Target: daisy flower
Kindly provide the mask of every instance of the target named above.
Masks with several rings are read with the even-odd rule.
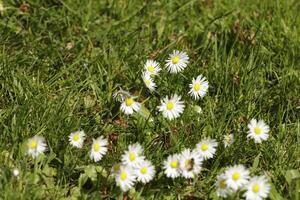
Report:
[[[156,85],[151,76],[147,73],[143,73],[142,77],[143,79],[143,81],[148,89],[151,91],[154,91],[156,87]]]
[[[85,136],[86,136],[83,130],[79,131],[72,132],[69,136],[69,140],[71,145],[78,148],[82,148],[84,140],[85,140]]]
[[[247,199],[245,200],[260,200],[264,198],[267,198],[270,190],[270,185],[266,177],[264,176],[256,176],[252,178],[251,178],[249,182],[246,187],[247,189],[248,190],[244,193],[244,197]]]
[[[254,139],[255,144],[256,143],[260,143],[264,140],[267,140],[269,136],[268,134],[269,130],[269,126],[262,120],[257,121],[256,119],[252,119],[248,125],[249,130],[248,133],[247,137],[250,138]]]
[[[134,111],[138,111],[139,110],[141,106],[140,103],[139,103],[134,100],[135,98],[136,97],[129,96],[127,97],[126,97],[122,103],[120,108],[122,112],[123,112],[128,115],[134,114],[133,113]]]
[[[107,146],[108,142],[107,139],[106,139],[102,136],[98,137],[97,139],[93,139],[93,142],[90,154],[90,158],[96,162],[100,161],[102,159],[103,155],[105,155],[107,151]]]
[[[187,65],[189,61],[189,57],[188,56],[185,52],[181,52],[177,50],[174,50],[173,53],[170,54],[168,59],[166,61],[166,66],[169,72],[172,73],[177,73],[183,70]]]
[[[223,142],[224,146],[227,147],[231,145],[234,141],[234,135],[232,134],[226,134],[228,135],[224,135]]]
[[[189,94],[195,99],[203,98],[206,94],[209,86],[208,81],[206,81],[206,78],[201,75],[200,75],[195,79],[194,77],[191,84],[189,84],[190,88]]]
[[[119,186],[123,192],[125,192],[129,190],[133,187],[136,180],[136,176],[134,172],[131,167],[127,166],[120,166],[120,170],[118,174],[115,177],[117,186]]]
[[[208,139],[204,139],[201,141],[196,145],[196,149],[200,156],[201,157],[206,160],[213,157],[216,151],[216,146],[217,148],[218,144],[215,139],[206,138]]]
[[[161,105],[158,107],[160,112],[162,112],[163,116],[168,119],[171,120],[175,118],[177,118],[183,113],[184,109],[185,106],[183,101],[181,101],[181,97],[176,94],[169,99],[169,97],[168,96],[161,100]]]
[[[111,171],[111,175],[113,176],[117,176],[120,172],[120,168],[121,170],[122,163],[117,163],[113,165]]]
[[[249,171],[242,165],[236,165],[226,170],[225,174],[226,178],[226,182],[228,186],[229,187],[236,191],[240,188],[244,187],[248,182],[249,176]]]
[[[225,174],[222,174],[217,176],[216,185],[217,188],[216,193],[218,197],[220,197],[227,198],[230,193],[232,192],[231,188],[228,188],[228,186],[226,182],[226,178]]]
[[[36,136],[33,137],[28,139],[27,144],[28,149],[27,150],[27,154],[33,158],[46,151],[46,145],[44,137],[36,135]]]
[[[150,75],[158,75],[158,74],[161,70],[159,63],[153,60],[147,60],[145,64],[144,63],[144,68],[146,72]]]
[[[126,150],[122,157],[122,163],[131,167],[137,167],[138,165],[139,164],[144,161],[144,156],[142,156],[143,152],[143,149],[140,144],[136,143],[137,144],[129,145],[127,152]]]
[[[183,177],[188,178],[194,178],[195,176],[196,175],[200,173],[202,162],[202,158],[194,151],[189,150],[191,149],[184,149],[180,156],[180,167]]]
[[[167,177],[174,178],[176,178],[180,176],[180,168],[179,157],[181,157],[177,154],[172,155],[168,156],[168,158],[164,161],[163,165],[164,173],[165,173]]]
[[[145,160],[139,164],[135,171],[136,171],[135,173],[137,176],[137,180],[145,184],[146,183],[150,182],[154,177],[155,173],[155,168],[150,161],[146,160]]]

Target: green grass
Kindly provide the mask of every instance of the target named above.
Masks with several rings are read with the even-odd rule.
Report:
[[[251,169],[252,174],[267,174],[274,185],[271,198],[279,200],[279,196],[291,200],[300,188],[285,177],[288,170],[300,168],[300,98],[300,31],[299,0],[251,0],[247,1],[195,0],[154,1],[124,0],[83,1],[79,0],[28,0],[29,10],[20,11],[21,1],[4,0],[0,20],[0,174],[0,199],[122,199],[122,193],[113,180],[107,176],[111,167],[120,157],[129,144],[139,141],[145,149],[146,156],[156,165],[157,173],[155,180],[144,186],[137,184],[135,190],[125,195],[134,199],[213,199],[215,177],[227,166],[239,163]],[[215,138],[220,142],[216,156],[205,163],[199,177],[194,180],[177,179],[171,180],[162,174],[161,163],[170,154],[180,151],[184,148],[193,148],[198,141],[207,136]],[[171,75],[164,70],[157,79],[158,89],[156,94],[149,93],[141,80],[142,66],[147,58],[154,58],[163,65],[165,60],[174,49],[185,50],[190,57],[190,64],[181,74]],[[154,121],[148,121],[139,115],[127,116],[119,112],[119,103],[113,100],[112,94],[119,86],[138,96],[138,100],[149,110]],[[175,93],[182,95],[187,107],[183,115],[175,121],[166,121],[157,110],[161,97]],[[252,117],[265,120],[271,127],[269,140],[259,145],[246,139],[248,123]],[[24,141],[37,134],[43,135],[47,140],[48,151],[36,161],[25,155]],[[88,152],[93,138],[102,135],[109,137],[110,151],[97,165],[91,161]],[[202,100],[194,101],[187,95],[189,82],[199,74],[206,76],[210,85],[208,95]],[[68,134],[80,128],[84,129],[87,134],[87,140],[83,149],[74,149],[69,145]],[[222,144],[223,134],[235,134],[235,143],[226,150]],[[192,105],[199,105],[204,112],[199,115],[193,111]],[[13,168],[20,169],[20,178],[12,177]]]

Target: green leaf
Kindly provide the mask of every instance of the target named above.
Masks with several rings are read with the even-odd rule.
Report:
[[[256,170],[259,164],[259,160],[260,160],[261,153],[259,153],[255,158],[252,166],[253,170]]]
[[[293,170],[288,170],[285,175],[285,177],[289,185],[289,192],[292,199],[300,199],[300,174],[298,170],[292,169]]]
[[[270,184],[271,186],[270,192],[269,196],[271,200],[284,200],[283,196],[282,198],[281,196],[277,191],[274,185],[272,183]]]

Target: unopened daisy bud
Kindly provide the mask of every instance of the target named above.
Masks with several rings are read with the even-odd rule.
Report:
[[[143,73],[142,77],[143,79],[143,81],[148,89],[151,91],[154,91],[156,87],[156,85],[151,76],[147,73]]]
[[[27,148],[27,154],[33,157],[33,158],[46,151],[46,145],[44,137],[36,135],[37,136],[31,137],[33,138],[28,139],[27,146],[28,150]]]
[[[14,170],[13,168],[12,174],[13,172],[13,176],[18,177],[20,173],[18,169],[16,167]]]
[[[224,135],[223,142],[224,146],[227,147],[231,145],[234,141],[234,135],[232,134],[226,134],[228,135]]]
[[[84,140],[85,140],[85,136],[86,136],[83,130],[82,131],[78,131],[72,132],[69,136],[69,140],[71,145],[78,148],[82,148]]]
[[[177,50],[174,50],[173,53],[170,54],[168,59],[166,61],[166,66],[169,72],[172,73],[177,73],[183,70],[187,65],[189,61],[189,57],[188,56],[185,52],[181,52]]]

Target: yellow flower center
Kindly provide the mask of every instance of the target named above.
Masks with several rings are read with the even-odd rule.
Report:
[[[180,57],[178,56],[174,56],[172,59],[172,63],[175,64],[176,64],[180,61]]]
[[[209,149],[209,145],[207,144],[202,144],[201,147],[202,152],[203,151],[207,151]]]
[[[135,101],[131,98],[127,98],[125,101],[126,106],[131,106],[134,102]]]
[[[129,155],[129,160],[132,161],[136,160],[136,156],[135,153],[131,152]]]
[[[225,189],[227,186],[226,180],[221,180],[219,184],[219,186],[221,189]]]
[[[36,140],[32,140],[30,144],[30,148],[34,150],[37,148],[37,141]]]
[[[255,184],[252,186],[252,190],[254,193],[258,193],[260,191],[260,187],[259,184]]]
[[[254,128],[254,133],[257,135],[261,134],[261,128],[257,127]]]
[[[152,73],[153,71],[154,73],[155,67],[154,66],[148,66],[148,71]]]
[[[127,174],[127,173],[123,171],[120,175],[121,180],[124,181],[126,180],[128,175]]]
[[[201,88],[201,84],[200,83],[196,83],[195,85],[194,83],[194,89],[197,93]]]
[[[173,160],[172,162],[171,160],[170,167],[173,168],[177,168],[178,166],[178,161],[177,160]]]
[[[79,141],[80,140],[80,136],[78,132],[77,134],[74,135],[73,138],[74,141]]]
[[[120,165],[118,164],[114,165],[113,168],[114,172],[118,172],[120,169]]]
[[[233,172],[232,178],[235,182],[236,181],[240,179],[240,173],[236,172],[234,174]]]
[[[145,78],[144,82],[146,86],[149,86],[151,82],[149,81],[151,80],[146,80]]]
[[[148,171],[149,170],[145,167],[142,167],[140,170],[140,171],[142,174],[146,174]]]
[[[174,103],[173,102],[169,102],[166,104],[166,108],[169,110],[172,110],[174,107]]]
[[[100,144],[98,143],[94,144],[94,148],[93,146],[95,152],[99,152],[100,148]]]

